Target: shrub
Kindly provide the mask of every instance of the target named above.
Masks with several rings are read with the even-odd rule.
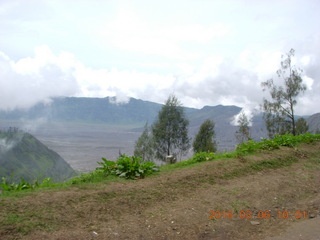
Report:
[[[118,158],[116,162],[109,161],[104,158],[102,158],[103,162],[98,162],[98,164],[102,166],[96,169],[101,170],[107,174],[111,174],[128,179],[144,178],[146,176],[156,171],[158,171],[158,168],[154,163],[150,162],[142,162],[140,157],[136,157],[134,156],[130,157],[124,154]]]
[[[73,184],[84,183],[89,183],[102,181],[108,174],[99,169],[97,169],[87,173],[82,173],[78,176],[74,177],[67,181],[67,183]]]
[[[116,163],[113,161],[107,160],[106,158],[102,158],[102,161],[104,162],[97,162],[101,167],[96,168],[100,170],[101,170],[106,173],[109,174],[113,173],[114,169],[115,171]]]
[[[17,183],[11,182],[13,183],[8,182],[6,178],[4,177],[2,177],[2,181],[0,185],[0,189],[1,189],[4,191],[19,191],[29,189],[34,189],[41,186],[42,187],[46,187],[50,185],[51,183],[51,178],[44,178],[40,184],[37,180],[33,183],[27,183],[25,179],[21,177],[19,183]]]
[[[313,134],[307,133],[302,135],[294,136],[290,134],[281,135],[277,135],[272,139],[262,139],[262,141],[258,142],[253,141],[251,140],[243,143],[237,146],[236,151],[238,155],[246,154],[249,153],[253,153],[258,150],[272,150],[280,148],[281,146],[292,147],[293,147],[300,143],[310,143],[315,141],[320,140],[320,135],[318,134]]]
[[[214,153],[212,152],[199,152],[195,154],[194,155],[192,158],[193,161],[196,162],[210,161],[214,159]]]

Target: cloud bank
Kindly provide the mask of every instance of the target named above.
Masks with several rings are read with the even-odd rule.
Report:
[[[263,93],[259,83],[270,78],[276,79],[276,71],[280,66],[281,56],[292,48],[296,50],[295,64],[303,70],[303,79],[308,88],[306,92],[299,97],[296,113],[302,115],[320,112],[318,105],[320,98],[320,32],[316,26],[320,19],[320,4],[312,0],[272,1],[229,0],[205,1],[184,1],[183,5],[175,1],[164,0],[155,3],[147,0],[127,1],[91,1],[33,0],[31,5],[29,1],[19,0],[2,0],[0,6],[0,109],[7,110],[18,108],[27,108],[39,102],[49,102],[52,97],[62,96],[97,97],[116,96],[117,102],[127,102],[129,97],[163,103],[170,94],[174,93],[185,106],[200,108],[206,105],[236,105],[251,111],[258,109],[263,97],[267,97],[267,93]]]
[[[258,110],[264,96],[261,87],[261,82],[272,77],[278,81],[275,73],[280,61],[281,53],[263,53],[259,55],[245,51],[236,59],[225,59],[213,56],[205,60],[199,68],[193,68],[188,71],[180,71],[177,75],[170,74],[148,73],[144,72],[113,69],[97,69],[86,66],[75,58],[73,54],[66,52],[56,54],[47,46],[40,46],[35,49],[33,57],[24,58],[14,61],[4,54],[0,52],[0,61],[1,65],[0,72],[0,110],[11,110],[17,108],[28,108],[39,102],[49,103],[51,98],[62,96],[97,97],[116,96],[117,102],[127,102],[129,97],[163,103],[170,94],[175,94],[185,106],[199,108],[208,105],[234,105],[242,107],[249,111]],[[300,114],[310,114],[316,112],[318,107],[320,87],[319,82],[316,78],[319,73],[316,57],[312,55],[306,55],[301,57],[297,57],[293,60],[306,69],[303,73],[303,79],[308,88],[305,94],[300,97],[297,109]]]

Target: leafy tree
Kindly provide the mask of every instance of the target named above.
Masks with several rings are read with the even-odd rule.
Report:
[[[195,153],[204,152],[214,152],[217,150],[216,147],[216,143],[213,139],[215,135],[214,127],[215,125],[213,121],[208,119],[201,125],[198,133],[197,134],[193,143],[193,149]]]
[[[281,67],[277,72],[278,77],[284,80],[284,86],[277,86],[272,79],[266,81],[261,84],[263,91],[269,89],[272,101],[265,99],[264,98],[263,103],[264,117],[266,122],[266,126],[271,139],[276,134],[283,134],[289,132],[296,136],[296,123],[294,113],[294,107],[297,103],[297,96],[302,92],[306,91],[306,86],[302,82],[301,74],[302,70],[298,69],[294,66],[292,66],[292,58],[295,52],[292,48],[289,53],[286,54],[286,56],[282,56]]]
[[[156,157],[164,161],[166,156],[173,155],[175,158],[178,155],[184,155],[190,147],[190,140],[188,137],[188,129],[187,129],[189,122],[186,118],[181,104],[175,96],[171,95],[166,101],[165,104],[159,112],[156,120],[152,127],[152,131],[154,142],[154,148],[156,153]]]
[[[249,120],[245,113],[243,112],[241,112],[237,121],[238,125],[239,123],[239,128],[236,132],[236,138],[240,145],[243,142],[250,140],[250,133]]]
[[[139,138],[135,143],[134,152],[134,156],[137,157],[141,157],[142,161],[150,161],[152,160],[154,155],[153,146],[153,139],[147,123],[146,122],[143,132]]]
[[[309,129],[308,125],[305,119],[303,118],[299,118],[296,123],[296,134],[298,135],[305,134]]]

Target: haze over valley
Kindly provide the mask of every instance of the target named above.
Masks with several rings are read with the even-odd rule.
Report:
[[[50,104],[39,104],[27,110],[4,111],[0,112],[0,128],[6,128],[15,126],[32,134],[50,148],[58,153],[77,171],[87,171],[95,169],[98,161],[103,157],[115,161],[121,152],[132,156],[134,148],[134,144],[141,134],[146,123],[152,124],[162,106],[163,105],[159,104],[132,98],[128,103],[118,104],[114,103],[114,98],[57,98]],[[201,109],[189,108],[185,108],[186,117],[190,120],[189,129],[189,137],[193,138],[199,129],[200,125],[207,119],[212,119],[215,123],[216,140],[218,144],[218,151],[234,150],[236,144],[235,133],[239,127],[234,125],[234,119],[242,109],[235,106],[207,106]],[[262,137],[267,137],[261,113],[252,118],[251,134],[252,138],[258,140]],[[319,126],[319,117],[313,117],[313,126]],[[193,152],[190,148],[189,154],[181,159],[191,157]]]

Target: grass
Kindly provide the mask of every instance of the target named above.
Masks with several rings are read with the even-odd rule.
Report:
[[[251,205],[247,202],[243,201],[235,201],[228,203],[232,206],[233,210],[233,212],[238,213],[239,213],[239,211],[245,210],[249,208],[250,206]]]
[[[2,224],[2,228],[4,228],[8,231],[12,231],[17,232],[21,235],[28,235],[31,231],[38,230],[53,231],[55,228],[54,224],[52,224],[52,219],[54,219],[54,214],[49,212],[48,208],[44,209],[31,210],[27,210],[21,211],[20,206],[16,206],[16,204],[12,204],[7,214],[3,216]],[[14,229],[12,229],[13,227],[14,225]]]
[[[235,151],[217,154],[211,153],[197,153],[190,159],[173,164],[168,165],[164,165],[159,168],[160,172],[168,172],[183,168],[194,167],[206,161],[225,160],[233,158],[238,158],[242,164],[242,166],[226,172],[221,178],[227,179],[242,176],[267,169],[274,169],[289,166],[298,161],[298,158],[294,157],[277,158],[268,160],[249,162],[242,157],[256,153],[262,150],[270,151],[282,147],[294,147],[301,143],[310,143],[320,140],[320,134],[312,134],[308,133],[299,136],[285,135],[277,136],[273,139],[263,139],[259,142],[250,140],[239,145]],[[83,173],[64,182],[56,183],[52,182],[50,178],[44,179],[43,182],[28,183],[23,179],[18,183],[10,183],[3,178],[0,187],[1,192],[0,196],[14,195],[18,196],[17,192],[23,192],[28,193],[35,190],[54,189],[62,189],[72,186],[76,186],[84,189],[92,187],[92,184],[108,183],[118,181],[121,176],[134,179],[137,171],[140,171],[138,160],[125,156],[120,159],[118,165],[113,163],[109,165],[111,161],[106,160],[100,163],[101,167],[88,173]],[[320,157],[313,157],[305,165],[305,167],[319,169]],[[156,176],[157,172],[148,171],[147,175]],[[110,174],[118,166],[117,174]],[[210,183],[214,185],[215,179],[210,177]],[[119,168],[126,172],[126,174],[119,173]],[[143,177],[146,175],[140,175]]]
[[[230,172],[225,173],[222,178],[225,179],[230,179],[243,176],[250,174],[268,169],[275,169],[283,167],[289,166],[298,161],[298,158],[292,157],[293,156],[289,156],[282,158],[278,158],[267,160],[256,161],[250,162],[245,163],[244,166],[235,169]]]
[[[97,170],[88,173],[82,174],[63,183],[53,183],[49,181],[45,184],[40,184],[34,189],[4,191],[2,196],[10,196],[10,198],[0,198],[0,202],[4,207],[0,216],[1,225],[0,235],[9,233],[17,239],[23,239],[27,235],[37,230],[48,232],[56,231],[63,226],[68,224],[65,218],[65,209],[74,209],[74,219],[85,219],[84,211],[79,211],[77,207],[87,208],[91,204],[92,209],[98,210],[108,206],[122,206],[113,208],[106,216],[113,220],[120,221],[120,213],[127,211],[135,211],[140,206],[155,206],[162,201],[166,202],[176,200],[181,196],[193,192],[199,185],[208,188],[208,184],[219,184],[219,180],[244,176],[268,169],[275,169],[289,166],[299,161],[304,151],[299,149],[286,149],[277,153],[270,153],[265,151],[260,155],[248,156],[252,153],[246,153],[246,157],[241,156],[236,152],[220,154],[201,154],[185,161],[175,164],[160,167],[160,172],[171,171],[184,168],[193,167],[200,168],[185,174],[183,170],[181,176],[173,181],[169,180],[164,184],[157,184],[156,180],[150,188],[143,188],[132,185],[123,192],[117,185],[109,188],[104,185],[113,182],[120,182],[135,181],[104,173],[103,171]],[[220,190],[235,198],[223,201],[214,209],[224,211],[228,205],[234,213],[253,207],[244,199],[236,198],[242,191],[242,186],[230,189],[223,185]],[[50,191],[70,189],[74,195],[64,201],[57,200],[53,202],[48,198],[43,199],[40,193],[40,200],[34,204],[29,205],[20,198],[33,192],[46,190],[50,193],[45,195],[51,196]],[[302,163],[307,164],[313,170],[320,166],[320,157],[311,153],[304,155]],[[284,202],[284,198],[278,195],[274,202]],[[301,192],[299,198],[307,197],[308,192]],[[38,195],[34,194],[26,199],[33,201]],[[224,160],[204,165],[206,161]],[[160,210],[153,212],[154,216],[159,216]],[[170,177],[174,175],[169,172],[166,177]],[[151,177],[160,174],[156,171]],[[91,190],[87,192],[83,191],[79,195],[80,190]],[[210,199],[205,199],[208,203],[210,206]],[[59,192],[58,197],[65,194]]]

